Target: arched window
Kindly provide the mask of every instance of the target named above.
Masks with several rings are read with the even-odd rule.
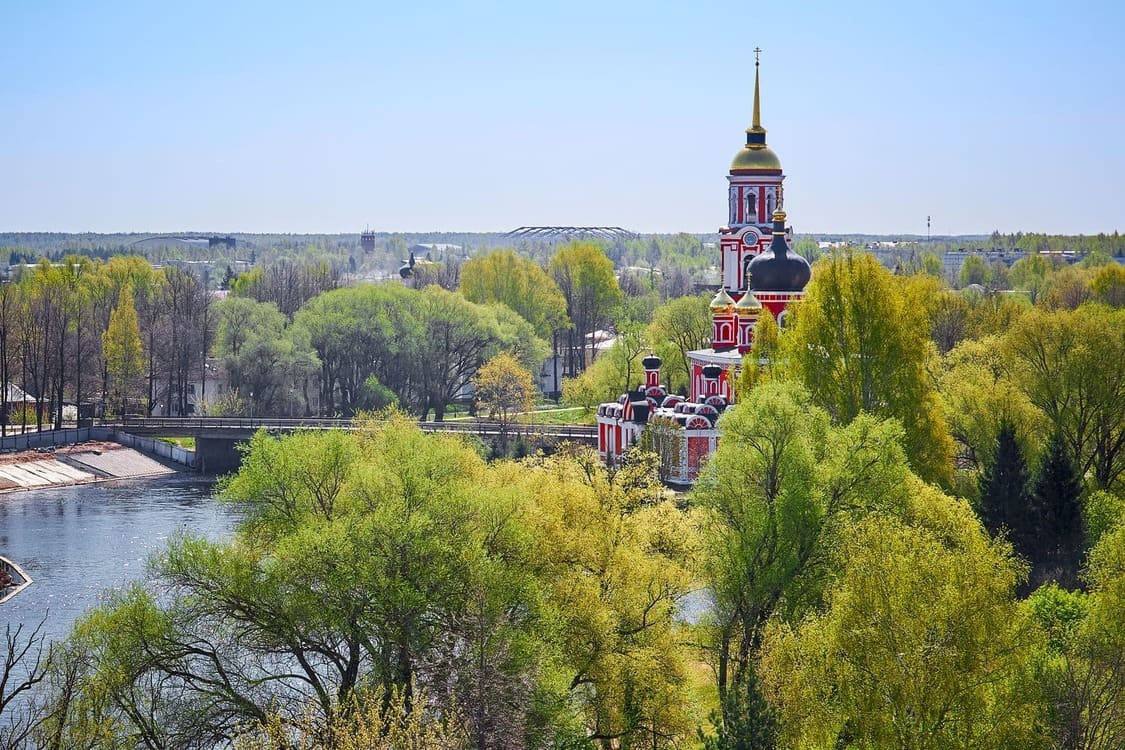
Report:
[[[756,190],[748,189],[745,195],[745,208],[744,215],[747,223],[758,223],[757,200],[757,194]]]
[[[729,223],[732,225],[738,223],[737,210],[738,205],[737,196],[737,187],[731,187],[729,197],[730,212]]]
[[[789,316],[788,310],[782,310],[777,319],[778,327],[782,329],[786,328],[788,324],[788,320]]]
[[[772,217],[774,211],[775,199],[775,193],[773,189],[770,189],[767,194],[767,216]]]

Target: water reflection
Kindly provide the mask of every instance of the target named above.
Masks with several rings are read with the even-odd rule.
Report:
[[[0,627],[8,623],[33,626],[50,610],[45,629],[50,638],[64,637],[80,615],[103,599],[104,590],[144,577],[149,556],[163,548],[169,538],[181,530],[215,539],[231,534],[237,511],[212,499],[213,482],[193,475],[176,475],[164,478],[123,481],[77,487],[48,489],[0,495],[0,553],[18,562],[36,582],[0,608]]]

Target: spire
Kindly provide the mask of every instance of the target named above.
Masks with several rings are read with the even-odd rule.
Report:
[[[755,79],[753,109],[753,122],[752,127],[755,131],[761,129],[760,104],[760,77],[759,73],[760,63],[760,48],[756,47],[754,51],[755,53]]]
[[[755,54],[755,72],[752,126],[747,129],[747,145],[753,148],[761,148],[765,143],[765,137],[766,131],[761,124],[760,85],[760,57],[761,49],[757,47],[753,50]]]

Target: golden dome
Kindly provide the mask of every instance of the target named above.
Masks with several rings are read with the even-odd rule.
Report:
[[[734,300],[730,297],[725,288],[720,288],[719,292],[715,295],[710,304],[710,310],[714,313],[730,313],[734,308]]]
[[[753,119],[751,127],[746,130],[747,141],[745,146],[737,152],[731,164],[731,172],[735,173],[746,170],[758,171],[765,170],[781,172],[781,166],[779,158],[766,144],[766,129],[761,125],[760,102],[760,83],[758,54],[759,50],[755,50],[756,55],[755,68]]]
[[[781,171],[781,166],[779,158],[768,146],[764,144],[748,144],[739,150],[732,161],[730,169],[734,172],[745,170],[770,170]]]
[[[762,305],[752,291],[748,290],[734,307],[738,312],[744,312],[757,311],[761,309]]]

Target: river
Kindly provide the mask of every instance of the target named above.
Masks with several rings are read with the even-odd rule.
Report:
[[[0,608],[0,632],[5,624],[23,624],[30,629],[47,615],[44,631],[50,640],[66,637],[77,618],[104,599],[105,590],[145,577],[149,558],[164,547],[170,537],[182,531],[215,539],[230,535],[237,518],[236,510],[213,498],[214,481],[195,475],[179,474],[155,479],[140,479],[12,493],[0,495],[0,553],[17,563],[34,579],[34,583]]]

